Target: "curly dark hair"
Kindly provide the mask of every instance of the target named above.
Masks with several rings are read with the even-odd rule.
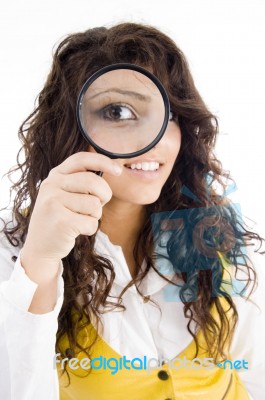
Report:
[[[123,307],[121,297],[128,287],[140,281],[152,267],[163,277],[155,265],[156,255],[154,249],[155,236],[152,221],[153,216],[165,214],[169,225],[176,212],[188,213],[187,229],[168,226],[170,236],[167,245],[167,256],[173,264],[176,274],[183,282],[180,292],[184,315],[188,318],[187,328],[194,338],[198,349],[196,334],[198,329],[202,330],[207,342],[209,352],[216,360],[218,354],[225,356],[224,348],[227,342],[231,341],[238,317],[237,310],[232,298],[222,287],[224,266],[218,254],[222,253],[227,262],[239,268],[238,258],[245,261],[239,265],[247,272],[246,286],[252,283],[252,291],[256,281],[255,269],[248,262],[243,248],[253,244],[253,239],[259,241],[261,246],[263,239],[258,234],[246,229],[230,200],[219,195],[207,181],[208,176],[225,190],[229,181],[233,180],[213,153],[218,131],[218,120],[208,109],[196,88],[185,56],[172,40],[156,28],[142,24],[132,23],[122,23],[109,28],[100,27],[67,36],[59,45],[54,54],[52,67],[45,84],[38,97],[35,109],[19,128],[19,135],[22,145],[17,157],[17,165],[8,171],[9,175],[18,170],[23,174],[10,190],[16,191],[13,210],[16,224],[11,230],[4,226],[4,233],[13,246],[23,245],[40,185],[52,169],[74,153],[87,150],[88,144],[78,130],[75,113],[77,96],[86,79],[97,70],[109,64],[124,62],[133,63],[151,70],[162,82],[167,91],[172,111],[181,129],[181,148],[171,173],[155,203],[146,205],[146,217],[134,249],[135,262],[140,272],[140,255],[145,254],[146,270],[129,283],[124,289],[116,303],[107,300],[115,275],[114,268],[110,260],[99,255],[94,251],[95,236],[79,235],[72,251],[63,259],[65,288],[64,302],[59,316],[56,350],[61,353],[60,340],[65,333],[69,336],[70,349],[80,348],[89,356],[91,346],[85,348],[78,342],[77,335],[84,317],[90,322],[89,312],[94,313],[98,325],[100,321],[99,307]],[[194,246],[194,231],[196,225],[196,244],[206,242],[211,254],[205,254],[200,246]],[[209,311],[214,303],[220,319],[219,325]],[[230,319],[222,306],[221,295],[233,313]],[[21,151],[25,151],[25,162],[19,161]],[[196,332],[191,330],[191,321],[196,322]],[[23,212],[25,202],[29,202],[27,213]],[[183,188],[188,188],[192,196],[188,196]],[[197,225],[203,218],[206,223]],[[83,298],[81,305],[78,299]],[[77,318],[73,317],[73,309]]]

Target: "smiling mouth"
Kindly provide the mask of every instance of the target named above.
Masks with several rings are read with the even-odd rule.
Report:
[[[125,164],[125,167],[129,169],[143,171],[157,171],[161,165],[160,163],[155,161],[150,161],[152,162],[145,162],[137,163]]]

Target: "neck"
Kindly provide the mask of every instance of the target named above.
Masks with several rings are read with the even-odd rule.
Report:
[[[120,245],[123,249],[132,250],[134,246],[143,223],[145,218],[145,207],[141,205],[134,204],[122,202],[112,197],[111,201],[104,206],[103,213],[101,220],[100,228],[103,232],[107,234],[111,242],[116,245]]]

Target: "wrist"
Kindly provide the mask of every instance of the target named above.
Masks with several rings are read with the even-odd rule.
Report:
[[[30,279],[31,279],[37,283],[43,283],[48,282],[52,280],[58,276],[59,268],[61,264],[61,260],[56,260],[47,258],[37,254],[26,246],[21,249],[20,256],[20,261],[21,265]]]

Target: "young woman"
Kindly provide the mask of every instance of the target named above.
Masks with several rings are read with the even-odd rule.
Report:
[[[81,399],[114,400],[128,398],[135,400],[197,399],[260,400],[264,397],[264,347],[261,336],[264,331],[264,302],[261,308],[265,280],[261,254],[251,250],[255,241],[263,242],[259,235],[246,229],[230,201],[217,194],[209,179],[226,187],[223,178],[227,176],[213,152],[218,130],[217,120],[206,107],[195,86],[183,53],[169,37],[153,27],[131,23],[124,23],[108,28],[101,27],[68,36],[56,50],[51,71],[39,96],[37,107],[21,126],[19,134],[25,153],[25,162],[17,162],[23,176],[11,188],[17,192],[12,213],[2,211],[0,262],[0,342],[1,352],[0,397],[4,399],[29,400]],[[136,64],[152,72],[163,84],[168,94],[171,110],[169,123],[162,139],[149,151],[136,158],[113,160],[96,152],[79,132],[75,113],[76,101],[81,88],[87,78],[104,66],[124,62]],[[155,240],[155,230],[158,225],[160,242]],[[93,171],[103,171],[103,176],[96,175]],[[188,221],[184,227],[175,222]],[[159,245],[163,255],[159,258]]]

